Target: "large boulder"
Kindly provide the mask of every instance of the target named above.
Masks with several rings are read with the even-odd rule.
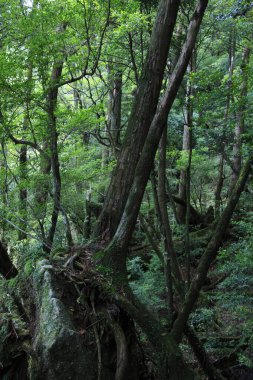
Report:
[[[83,379],[90,380],[97,378],[97,369],[95,363],[97,362],[96,353],[96,348],[87,346],[84,336],[75,328],[69,312],[66,306],[60,298],[59,293],[61,285],[57,280],[49,261],[47,260],[42,260],[37,263],[33,278],[36,304],[36,309],[35,334],[33,343],[33,347],[37,355],[37,359],[32,359],[30,370],[30,379],[35,380],[79,380]]]

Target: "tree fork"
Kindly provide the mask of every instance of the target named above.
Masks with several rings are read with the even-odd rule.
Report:
[[[190,22],[185,42],[182,48],[180,56],[171,77],[170,81],[153,120],[147,137],[139,160],[135,172],[134,181],[120,222],[114,236],[112,244],[117,243],[120,248],[127,247],[131,238],[133,232],[148,179],[154,164],[154,160],[158,145],[161,138],[168,114],[173,104],[180,86],[192,53],[203,16],[209,0],[200,0]]]

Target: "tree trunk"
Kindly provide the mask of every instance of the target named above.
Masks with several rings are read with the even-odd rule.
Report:
[[[200,0],[189,25],[187,36],[178,61],[172,74],[167,88],[153,120],[141,154],[140,158],[136,167],[134,181],[119,225],[113,239],[113,244],[120,245],[122,248],[127,246],[132,235],[147,182],[154,164],[154,160],[158,145],[161,138],[168,114],[173,104],[184,75],[192,53],[200,25],[208,2],[207,0]]]
[[[182,150],[183,154],[187,154],[189,156],[187,164],[187,168],[180,171],[180,175],[178,197],[181,198],[187,205],[187,183],[188,181],[187,174],[192,147],[192,128],[193,124],[192,121],[193,115],[193,111],[191,103],[191,97],[193,94],[192,87],[190,82],[190,78],[188,78],[187,88],[186,95],[186,102],[184,116],[184,120],[183,141]],[[177,209],[178,211],[178,219],[182,225],[187,221],[186,220],[187,207],[185,208],[178,205]],[[188,71],[189,75],[194,71],[193,58],[192,56],[191,61],[188,67]]]
[[[222,196],[221,198],[221,195],[223,186],[224,178],[224,172],[223,174],[224,166],[224,152],[222,152],[219,157],[218,171],[218,175],[215,192],[215,208],[214,212],[215,218],[219,217],[220,213]]]
[[[224,380],[224,379],[210,361],[210,360],[201,342],[195,332],[194,329],[187,325],[184,332],[190,345],[191,346],[196,357],[199,363],[202,368],[208,379],[209,380]]]
[[[180,172],[179,189],[178,193],[178,197],[184,201],[186,204],[186,180],[187,182],[186,175],[186,170],[182,169]],[[190,139],[191,141],[190,134],[190,128],[188,124],[189,123],[185,124],[184,125],[183,138],[183,142],[182,151],[185,152],[189,153],[191,146]],[[178,219],[182,225],[183,224],[185,223],[186,208],[179,205],[178,205],[177,209],[178,215]]]
[[[122,72],[118,71],[114,72],[116,68],[112,67],[108,67],[109,85],[109,90],[108,113],[108,132],[110,135],[110,139],[112,146],[114,150],[118,148],[120,143],[121,118],[122,93]]]
[[[1,155],[4,159],[0,158],[0,169],[5,172],[4,176],[4,180],[2,181],[0,190],[1,192],[1,202],[3,203],[4,207],[3,212],[1,216],[2,216],[1,225],[1,239],[4,239],[5,235],[6,225],[6,221],[5,219],[6,213],[4,210],[8,210],[8,183],[7,172],[6,151],[6,147],[4,139],[1,139]],[[3,122],[2,117],[1,110],[0,113],[0,121]]]
[[[119,301],[123,301],[121,305],[131,316],[141,328],[146,335],[153,346],[159,359],[159,379],[174,379],[180,380],[194,377],[189,372],[183,362],[180,351],[174,340],[163,328],[160,324],[133,295],[128,285],[126,266],[126,259],[127,249],[133,232],[148,179],[154,164],[155,155],[165,126],[167,121],[167,117],[176,96],[189,62],[196,40],[197,35],[208,1],[206,0],[200,0],[190,22],[185,42],[182,48],[180,56],[172,74],[167,88],[152,122],[140,157],[136,167],[134,179],[121,220],[114,236],[110,244],[103,252],[103,264],[110,268],[113,274],[111,280],[117,289],[123,289],[128,297],[122,297],[118,296]]]
[[[107,120],[105,128],[105,132],[107,137],[110,142],[110,146],[102,146],[102,169],[107,165],[109,156],[112,154],[116,158],[118,155],[120,147],[121,116],[122,96],[122,72],[116,69],[116,65],[114,62],[108,65],[108,84],[109,88],[108,97],[108,101]]]
[[[248,78],[247,67],[249,62],[250,52],[250,48],[246,47],[244,50],[243,57],[241,65],[241,73],[242,81],[240,91],[239,100],[239,104],[235,129],[234,134],[233,157],[233,169],[231,181],[231,187],[233,187],[236,182],[238,178],[241,167],[241,155],[242,139],[242,135],[244,132],[245,117],[245,113],[247,105],[246,103],[248,82]]]
[[[172,264],[174,267],[174,274],[178,271],[177,257],[173,248],[172,236],[167,209],[166,194],[166,158],[167,136],[167,126],[166,126],[163,133],[160,143],[159,148],[159,156],[158,179],[158,194],[159,204],[161,212],[161,219],[165,241],[164,248],[164,269],[166,288],[166,292],[168,315],[168,323],[170,327],[172,325],[173,313],[173,297],[172,274]]]
[[[202,287],[211,264],[215,258],[222,243],[224,234],[230,222],[234,210],[237,204],[242,191],[243,191],[244,187],[250,172],[253,161],[253,157],[251,155],[246,162],[241,172],[237,182],[228,201],[227,205],[222,214],[211,239],[209,242],[204,254],[202,256],[186,297],[182,307],[173,326],[172,333],[173,336],[177,342],[181,342],[182,335],[187,321],[190,314],[199,295],[199,293]]]
[[[39,172],[39,178],[36,183],[35,192],[35,196],[34,215],[37,220],[38,221],[42,237],[45,241],[46,237],[45,235],[44,224],[45,220],[47,211],[47,204],[50,188],[50,181],[51,163],[49,150],[48,148],[49,144],[46,137],[46,141],[42,145],[42,150],[44,154],[40,153]]]
[[[23,240],[27,238],[27,234],[25,231],[27,227],[27,210],[28,192],[27,185],[25,182],[27,179],[27,144],[22,144],[19,155],[19,161],[20,175],[21,187],[19,191],[20,211],[21,219],[22,217],[19,233],[19,240]],[[27,101],[25,105],[24,117],[23,122],[23,128],[24,132],[28,130],[29,124],[29,109],[30,103],[31,91],[30,89],[27,95]],[[27,73],[27,81],[30,82],[32,81],[33,72],[32,65],[29,63]]]
[[[174,275],[177,282],[182,282],[182,275],[179,268],[177,257],[174,247],[168,213],[167,208],[166,183],[166,155],[167,133],[167,128],[165,128],[160,143],[160,148],[158,178],[158,194],[159,204],[161,212],[161,222],[165,239],[165,251],[164,260],[165,276],[167,279],[168,294],[169,298],[172,298],[172,286],[171,269]],[[172,316],[172,304],[170,304],[171,314]]]
[[[19,200],[20,204],[20,216],[22,219],[20,223],[19,238],[19,240],[23,240],[27,238],[27,235],[25,231],[27,227],[27,201],[28,195],[27,186],[25,182],[27,178],[27,147],[26,145],[22,145],[20,150],[19,157],[20,180]]]
[[[138,85],[136,94],[123,143],[119,158],[109,186],[103,208],[96,231],[97,235],[102,234],[105,230],[109,231],[109,236],[112,237],[117,228],[133,182],[135,168],[140,156],[147,134],[156,111],[169,49],[176,20],[179,6],[178,0],[161,0],[158,11],[151,38],[149,50],[141,78]]]
[[[51,251],[55,233],[59,214],[61,207],[60,203],[61,193],[61,179],[59,158],[58,149],[58,136],[55,111],[56,111],[58,94],[58,84],[61,77],[63,66],[63,60],[55,63],[52,70],[51,79],[51,88],[49,89],[47,101],[48,130],[48,133],[50,137],[50,148],[51,164],[53,179],[53,209],[51,217],[51,225],[43,249],[47,252]]]

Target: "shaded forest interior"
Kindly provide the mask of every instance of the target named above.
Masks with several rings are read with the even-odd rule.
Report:
[[[253,201],[252,175],[253,153],[253,63],[252,59],[253,3],[247,0],[134,0],[130,1],[106,0],[11,0],[0,2],[0,319],[0,380],[205,380],[253,380]]]

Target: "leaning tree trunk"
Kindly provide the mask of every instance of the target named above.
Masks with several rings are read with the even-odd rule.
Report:
[[[148,53],[142,75],[138,85],[136,94],[123,143],[123,146],[118,159],[116,168],[113,174],[100,217],[96,233],[99,235],[107,229],[111,238],[116,230],[126,203],[129,192],[133,182],[135,168],[138,161],[150,126],[156,110],[168,54],[179,7],[179,1],[175,0],[161,0],[152,34]]]
[[[209,0],[200,0],[190,22],[185,42],[182,48],[180,56],[171,76],[168,86],[159,105],[155,116],[151,124],[142,152],[135,170],[134,182],[131,188],[123,214],[113,239],[112,245],[119,244],[122,248],[128,245],[133,232],[145,189],[153,167],[155,155],[165,126],[167,122],[167,118],[175,99],[188,65],[194,46],[203,16]]]
[[[234,210],[238,202],[247,180],[253,163],[253,156],[251,155],[246,162],[240,174],[237,182],[228,201],[227,205],[222,214],[216,227],[211,239],[208,244],[207,248],[202,256],[195,274],[184,302],[177,318],[173,326],[172,335],[177,342],[180,342],[189,316],[199,295],[201,289],[204,283],[208,271],[213,261],[216,257],[223,240],[224,234],[230,222]]]
[[[116,288],[124,289],[128,299],[123,298],[122,305],[143,330],[153,346],[159,360],[158,364],[159,372],[159,379],[173,379],[177,380],[192,378],[183,362],[180,351],[173,338],[164,331],[161,325],[144,307],[134,296],[129,288],[128,283],[126,269],[126,258],[127,248],[133,233],[143,196],[154,162],[155,155],[165,126],[167,122],[167,116],[172,106],[185,73],[192,53],[203,16],[209,0],[200,0],[197,6],[189,25],[187,36],[177,63],[171,76],[170,81],[151,124],[140,158],[136,166],[134,179],[123,214],[115,234],[109,246],[104,250],[103,263],[109,267],[113,273],[112,279],[113,283]]]

